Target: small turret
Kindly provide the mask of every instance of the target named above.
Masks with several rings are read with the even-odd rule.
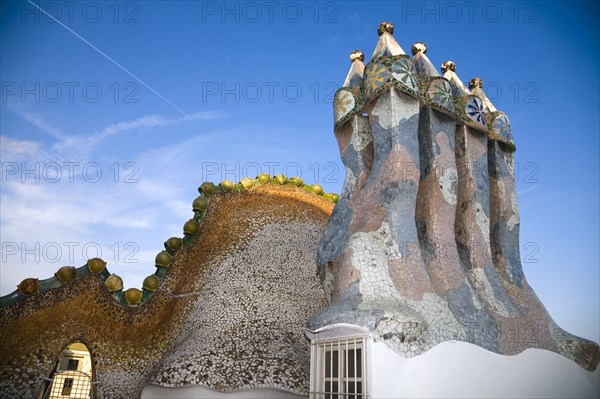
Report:
[[[363,79],[365,71],[364,58],[364,53],[359,50],[355,50],[350,55],[351,67],[341,88],[336,93],[334,97],[334,121],[337,126],[343,124],[348,120],[356,113],[362,99],[362,91]]]
[[[360,86],[362,83],[364,72],[364,64],[363,62],[365,57],[363,52],[359,50],[354,50],[350,55],[351,67],[345,80],[343,86],[346,87],[351,87]]]
[[[426,57],[427,48],[426,44],[422,42],[417,42],[411,47],[411,51],[414,58],[414,63],[417,74],[420,77],[439,77],[440,75],[427,56]]]
[[[374,59],[378,57],[387,56],[392,56],[406,54],[404,51],[396,41],[393,36],[394,31],[394,27],[391,23],[387,22],[382,22],[379,26],[377,31],[380,37],[376,47],[373,53],[371,58]]]
[[[427,50],[426,44],[422,42],[418,42],[412,45],[411,51],[414,57],[413,62],[415,70],[420,82],[420,92],[422,101],[427,105],[433,107],[439,111],[454,116],[453,92],[448,80],[440,75],[429,59],[426,54]]]
[[[456,64],[452,61],[445,61],[441,67],[441,71],[444,75],[443,76],[449,81],[452,88],[453,94],[456,97],[464,96],[470,94],[469,90],[465,86],[456,73]]]
[[[486,113],[487,123],[490,129],[489,134],[490,140],[499,141],[505,144],[510,151],[515,151],[515,146],[512,134],[512,130],[508,116],[504,112],[496,110],[496,108],[483,91],[483,81],[479,78],[472,78],[469,82],[469,87],[473,95],[480,99],[483,105],[483,111]]]

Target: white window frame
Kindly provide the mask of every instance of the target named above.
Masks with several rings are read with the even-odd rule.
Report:
[[[310,399],[370,399],[371,365],[370,354],[372,353],[371,346],[372,341],[370,333],[366,330],[356,326],[344,324],[337,324],[314,331],[305,330],[306,335],[311,339],[311,366]],[[353,353],[354,376],[348,376],[348,352]],[[328,378],[325,370],[327,353],[332,353],[331,369]],[[333,361],[337,361],[337,377],[333,372]],[[355,392],[359,382],[362,386],[361,394]],[[361,355],[359,366],[356,349],[360,349]],[[338,385],[338,391],[333,393],[333,386],[336,381]],[[330,382],[330,392],[326,392],[326,382]],[[337,359],[333,359],[333,354],[337,350]],[[359,367],[361,372],[360,377],[356,375]],[[353,386],[354,392],[349,392]]]

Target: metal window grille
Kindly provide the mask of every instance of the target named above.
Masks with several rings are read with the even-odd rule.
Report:
[[[74,379],[72,378],[65,378],[63,382],[62,392],[61,395],[64,396],[70,396],[73,386]]]
[[[313,343],[314,364],[315,368],[314,372],[315,382],[312,388],[317,390],[311,392],[311,398],[318,399],[367,399],[366,371],[365,350],[366,337],[357,337],[345,339],[324,341]]]
[[[44,399],[63,399],[67,398],[72,399],[88,399],[93,398],[93,392],[92,388],[94,383],[90,374],[79,371],[57,371],[52,379],[48,379],[50,384],[42,397]]]

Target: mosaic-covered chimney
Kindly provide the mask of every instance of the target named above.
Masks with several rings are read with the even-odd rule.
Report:
[[[456,63],[444,61],[441,76],[427,56],[427,46],[419,41],[412,46],[412,57],[406,54],[393,37],[394,26],[385,21],[378,27],[379,39],[370,61],[363,67],[364,55],[359,51],[352,52],[350,72],[334,99],[334,130],[346,170],[346,178],[342,195],[330,219],[318,251],[319,273],[330,305],[315,315],[307,325],[312,332],[341,322],[367,328],[375,338],[405,357],[415,356],[444,341],[457,340],[473,343],[496,353],[514,355],[528,348],[548,349],[571,359],[587,370],[595,370],[600,359],[598,344],[570,334],[558,327],[526,281],[519,255],[519,214],[514,175],[514,143],[508,116],[496,109],[483,91],[482,79],[471,79],[468,90],[456,73]],[[527,338],[515,335],[515,331],[527,331]]]

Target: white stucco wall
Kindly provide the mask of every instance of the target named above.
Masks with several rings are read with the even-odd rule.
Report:
[[[430,397],[459,398],[600,398],[600,368],[592,373],[586,371],[570,360],[550,351],[535,349],[529,349],[516,356],[506,356],[493,353],[472,344],[461,342],[445,342],[418,356],[407,359],[390,350],[384,343],[376,342],[372,344],[372,395],[373,399]]]
[[[254,389],[224,393],[213,390],[203,386],[188,386],[173,388],[167,388],[154,385],[147,385],[144,389],[141,396],[142,399],[164,399],[168,398],[177,399],[252,399],[299,399],[304,397],[292,393],[274,389]]]
[[[529,349],[516,356],[499,355],[472,344],[461,342],[445,342],[418,356],[406,359],[379,342],[372,342],[368,359],[371,399],[422,398],[600,398],[600,368],[591,374],[570,360],[550,351],[535,349]],[[148,384],[141,395],[145,399],[172,398],[251,399],[298,399],[302,396],[276,389],[254,389],[224,393],[202,386],[187,386],[176,388],[166,388]]]

